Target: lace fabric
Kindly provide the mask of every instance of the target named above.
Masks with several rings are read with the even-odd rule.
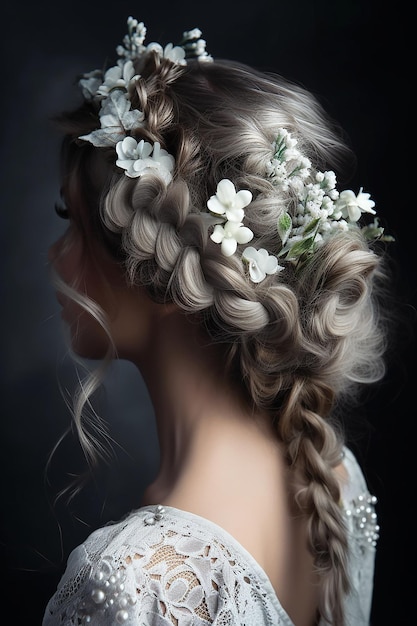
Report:
[[[170,507],[143,507],[133,512],[122,521],[110,524],[93,532],[84,543],[74,549],[68,560],[67,567],[56,592],[47,605],[42,626],[107,626],[121,624],[134,626],[294,626],[284,610],[265,572],[248,552],[227,532],[215,524],[196,515]],[[351,452],[346,450],[345,462],[350,478],[344,499],[351,544],[351,571],[353,590],[346,602],[347,623],[352,626],[368,626],[371,605],[375,546],[371,539],[375,520],[363,476]],[[369,524],[364,523],[363,509],[357,503],[366,502]]]

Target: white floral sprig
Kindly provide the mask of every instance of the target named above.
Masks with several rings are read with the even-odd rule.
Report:
[[[198,28],[184,32],[180,46],[169,43],[164,47],[155,41],[145,46],[144,42],[147,30],[144,24],[130,16],[127,21],[128,33],[124,36],[122,44],[116,47],[116,52],[120,57],[115,66],[109,68],[104,74],[98,69],[83,76],[79,82],[84,98],[96,102],[99,107],[100,128],[78,138],[97,147],[114,146],[117,154],[116,165],[125,170],[125,174],[132,178],[139,177],[151,171],[158,174],[167,184],[171,181],[175,163],[174,157],[161,147],[158,141],[153,144],[142,140],[138,143],[134,136],[135,132],[146,126],[146,120],[143,112],[132,107],[131,94],[140,75],[135,73],[133,62],[153,52],[177,65],[186,65],[188,57],[206,61],[213,60],[207,53],[205,40],[201,39],[201,32]]]
[[[199,28],[195,28],[189,31],[184,31],[182,40],[179,45],[185,50],[186,58],[196,58],[200,61],[213,61],[213,57],[207,53],[206,48],[206,41],[201,38],[202,32]]]
[[[141,57],[147,48],[143,44],[146,36],[147,30],[143,22],[139,22],[130,15],[127,20],[128,33],[124,37],[121,45],[117,46],[116,51],[119,56],[130,60]]]
[[[272,146],[273,154],[266,167],[266,175],[281,194],[287,195],[290,204],[294,195],[298,201],[295,209],[291,213],[284,211],[278,219],[277,227],[282,246],[277,256],[288,261],[297,261],[306,255],[310,254],[333,234],[350,228],[357,223],[363,213],[375,214],[375,202],[361,189],[357,195],[351,190],[345,190],[340,193],[336,188],[336,174],[332,171],[321,172],[313,170],[309,159],[297,149],[297,140],[285,129],[279,129],[276,140]],[[386,240],[393,240],[383,235],[383,230],[376,221],[372,230],[367,227],[361,229],[365,237],[371,239],[380,238]]]

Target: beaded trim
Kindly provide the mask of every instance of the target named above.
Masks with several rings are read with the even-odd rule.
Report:
[[[376,547],[379,536],[379,532],[380,528],[377,522],[377,515],[375,511],[375,506],[377,502],[377,498],[368,492],[365,492],[352,501],[352,507],[346,510],[346,514],[351,520],[355,534],[363,539],[363,549],[370,546]]]

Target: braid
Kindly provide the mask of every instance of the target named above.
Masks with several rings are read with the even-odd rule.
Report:
[[[344,595],[349,589],[347,554],[348,550],[347,538],[343,514],[340,504],[340,491],[338,482],[333,471],[335,466],[339,464],[342,457],[342,445],[333,428],[320,416],[327,415],[333,394],[327,385],[313,380],[299,377],[295,381],[283,404],[278,423],[278,432],[286,447],[289,465],[293,469],[294,491],[294,500],[301,514],[307,517],[309,547],[314,559],[314,563],[322,581],[323,591],[319,608],[322,615],[334,625],[343,624],[341,608]]]
[[[169,87],[185,70],[180,66],[162,59],[156,54],[151,54],[147,57],[145,65],[141,71],[140,76],[135,85],[136,94],[134,94],[133,101],[134,105],[144,113],[147,121],[146,128],[149,138],[154,141],[162,141],[167,130],[171,127],[174,116],[173,101],[168,97]]]

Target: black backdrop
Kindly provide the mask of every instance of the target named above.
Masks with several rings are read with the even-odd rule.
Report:
[[[146,7],[132,1],[103,2],[74,0],[70,3],[49,2],[5,2],[2,9],[1,192],[0,234],[1,238],[2,390],[1,450],[2,512],[0,541],[5,582],[0,585],[14,624],[40,625],[44,607],[62,572],[69,551],[95,527],[121,515],[137,505],[143,489],[157,467],[158,454],[150,403],[132,368],[125,362],[115,364],[106,380],[104,394],[97,401],[118,444],[111,467],[98,473],[81,498],[53,506],[53,496],[80,462],[76,447],[65,439],[45,477],[47,457],[70,418],[57,385],[70,389],[76,377],[66,352],[57,305],[49,282],[46,261],[47,248],[64,229],[53,209],[59,190],[57,158],[58,139],[49,121],[50,116],[78,100],[74,79],[78,74],[102,66],[104,59],[115,60],[114,49],[125,33],[126,17],[131,14],[148,25],[147,41],[176,42],[184,30],[199,26],[213,56],[232,58],[281,73],[311,89],[346,130],[358,158],[358,167],[350,186],[370,191],[397,242],[391,246],[398,298],[411,306],[402,307],[405,314],[386,380],[369,394],[352,418],[356,425],[354,445],[377,500],[382,527],[376,566],[373,626],[412,622],[414,607],[408,573],[415,557],[411,517],[414,440],[411,431],[415,412],[411,399],[415,368],[414,306],[416,291],[413,237],[414,179],[404,135],[413,129],[411,102],[411,47],[407,26],[411,21],[398,3],[387,12],[371,0],[224,1],[206,3],[158,1]],[[140,403],[144,413],[136,415],[132,407]]]

